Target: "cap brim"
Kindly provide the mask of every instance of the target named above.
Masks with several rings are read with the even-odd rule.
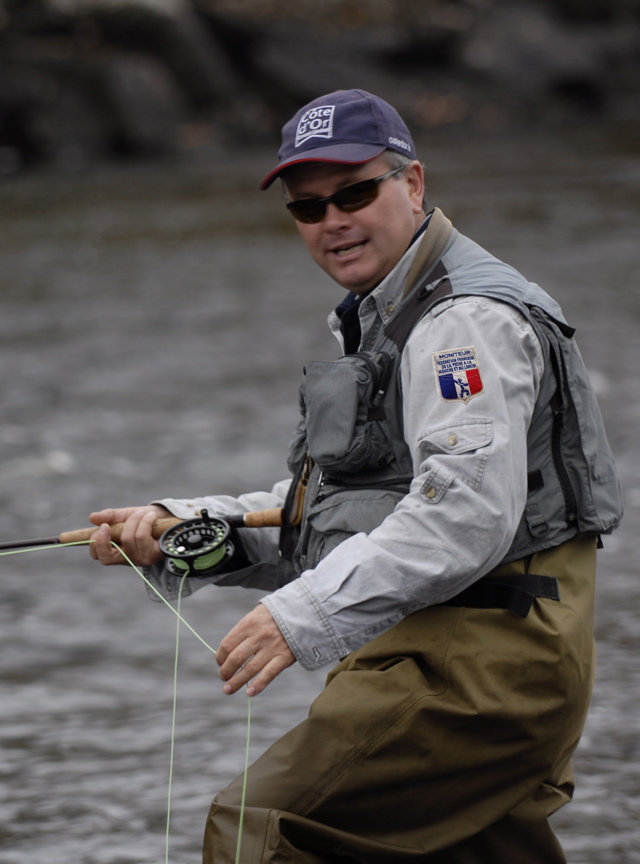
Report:
[[[386,149],[380,145],[352,144],[341,143],[304,151],[280,163],[265,176],[259,185],[259,189],[266,190],[270,186],[283,170],[294,165],[310,162],[317,162],[347,164],[361,164],[372,160],[382,153]]]

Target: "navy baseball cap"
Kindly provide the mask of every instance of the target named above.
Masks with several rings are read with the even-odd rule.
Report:
[[[284,169],[293,165],[306,162],[321,162],[351,164],[361,164],[372,160],[386,149],[394,150],[412,159],[416,159],[415,148],[408,128],[395,109],[382,99],[363,90],[355,89],[339,91],[317,98],[298,111],[282,130],[282,144],[278,153],[278,164],[261,181],[259,188],[265,191]]]

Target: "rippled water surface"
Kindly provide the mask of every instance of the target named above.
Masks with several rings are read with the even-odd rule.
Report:
[[[80,176],[33,175],[0,180],[0,539],[47,536],[85,525],[90,510],[169,496],[266,488],[285,474],[286,443],[295,418],[297,381],[302,361],[336,354],[323,319],[342,294],[308,261],[276,191],[260,194],[254,186],[273,158],[267,153],[221,160],[217,170],[196,166],[107,169]],[[640,320],[640,153],[637,133],[581,128],[571,133],[427,143],[422,147],[433,197],[459,228],[548,288],[566,308],[597,387],[626,492],[626,522],[601,551],[598,614],[599,673],[591,713],[576,760],[578,786],[574,802],[554,818],[572,864],[640,862],[639,569],[633,549],[640,508],[639,416]],[[54,549],[0,558],[0,778],[0,864],[139,864],[164,861],[175,636],[174,618],[165,606],[149,602],[139,577],[126,568],[100,568],[83,549]],[[181,638],[170,860],[176,864],[197,863],[206,812],[213,793],[242,769],[246,734],[246,700],[222,696],[211,653],[187,631]],[[293,667],[252,703],[252,756],[301,718],[324,678]],[[185,602],[184,615],[212,646],[256,602],[257,594],[237,589],[206,589]]]

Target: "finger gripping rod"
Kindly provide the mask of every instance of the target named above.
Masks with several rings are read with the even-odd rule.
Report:
[[[0,550],[6,550],[30,547],[74,543],[88,542],[99,526],[95,526],[64,532],[57,536],[19,541],[0,542]],[[272,509],[219,517],[235,528],[281,527],[283,518],[283,511],[281,507]],[[166,530],[180,523],[185,520],[178,517],[167,517],[155,521],[152,527],[152,535],[154,539],[159,539]],[[119,541],[125,523],[115,523],[110,525],[111,537],[115,542]]]
[[[282,508],[275,508],[267,510],[249,512],[243,514],[218,516],[217,518],[227,522],[234,528],[280,527],[282,523]],[[167,517],[155,520],[152,527],[152,535],[154,539],[159,539],[166,530],[184,521],[181,517]],[[66,532],[60,535],[59,542],[66,543],[82,541],[90,539],[97,527]],[[124,523],[115,523],[110,526],[112,540],[119,542]]]

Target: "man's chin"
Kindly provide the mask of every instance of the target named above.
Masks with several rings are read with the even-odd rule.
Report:
[[[337,267],[330,274],[334,280],[346,290],[360,295],[368,293],[381,279],[373,278],[369,275],[361,273],[340,271]]]

